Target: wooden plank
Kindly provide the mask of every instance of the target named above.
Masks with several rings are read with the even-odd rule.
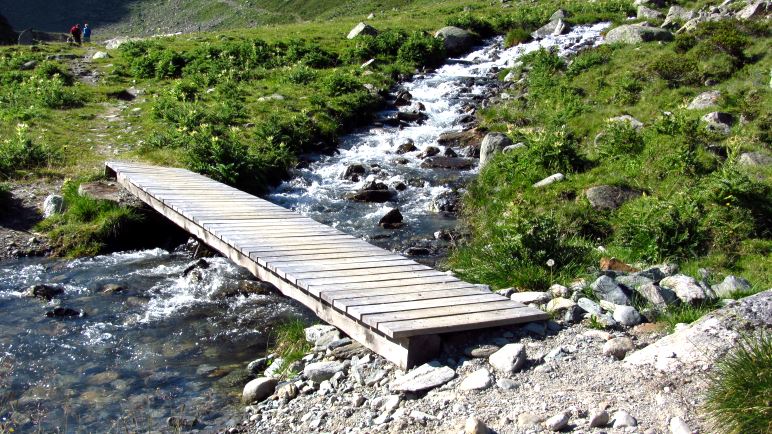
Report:
[[[437,271],[427,266],[415,263],[406,259],[405,263],[386,264],[370,263],[363,265],[340,268],[334,270],[324,269],[324,271],[317,270],[301,271],[282,269],[281,270],[296,279],[335,277],[342,277],[366,275],[375,276],[383,274],[387,274],[428,270]]]
[[[320,284],[310,285],[307,289],[313,294],[319,296],[326,293],[329,297],[332,293],[341,292],[351,293],[357,291],[361,291],[363,295],[372,295],[374,290],[387,291],[390,293],[410,292],[425,285],[448,285],[460,283],[467,285],[472,285],[449,276],[443,276],[421,277],[413,277],[397,281],[387,282],[363,282],[340,284]],[[396,289],[400,287],[404,290]]]
[[[348,314],[357,319],[361,320],[363,315],[371,315],[376,314],[406,311],[414,309],[419,309],[466,305],[475,303],[504,300],[500,295],[493,293],[481,293],[463,292],[462,295],[454,296],[441,294],[436,296],[438,298],[427,298],[423,296],[428,293],[407,294],[389,299],[383,296],[364,297],[353,300],[358,300],[347,306],[345,310]],[[377,304],[368,304],[375,302]],[[348,300],[341,300],[344,302]]]
[[[448,278],[446,274],[433,270],[427,270],[425,271],[415,271],[403,273],[396,273],[376,274],[361,276],[340,277],[318,278],[308,277],[297,281],[297,285],[307,288],[313,285],[317,285],[346,284],[368,282],[368,283],[386,281],[397,281],[409,278],[418,278],[422,277],[426,278],[441,277]]]
[[[365,257],[374,260],[378,260],[381,258],[389,258],[395,255],[391,252],[384,250],[375,250],[367,252],[351,251],[344,252],[334,251],[330,253],[304,254],[297,252],[290,252],[296,254],[290,254],[279,256],[262,256],[261,259],[269,263],[278,261],[289,264],[317,260],[336,260],[347,261],[353,258],[360,258]],[[257,255],[251,259],[257,260]]]
[[[504,310],[518,309],[523,308],[513,301],[500,297],[499,300],[493,301],[491,300],[478,303],[435,307],[364,315],[362,317],[363,322],[373,327],[379,327],[381,323],[393,323],[399,321],[412,321],[424,319],[447,318],[452,318],[456,315],[474,313],[492,312]],[[388,330],[394,330],[392,327]]]
[[[393,287],[376,290],[371,289],[367,290],[323,292],[321,294],[323,300],[332,304],[338,309],[345,310],[350,307],[354,306],[417,300],[431,299],[469,295],[490,294],[490,292],[475,287],[471,287],[465,282],[460,282],[456,284],[441,284],[437,287],[417,290],[410,287]]]
[[[296,261],[268,262],[271,267],[280,268],[286,272],[301,272],[317,270],[325,270],[329,271],[336,270],[375,267],[379,265],[404,265],[415,264],[415,262],[399,255],[393,255],[384,257],[374,257],[366,256],[359,258],[352,258],[332,260],[310,260]]]
[[[486,312],[468,313],[450,316],[379,323],[378,329],[391,338],[401,338],[426,334],[438,334],[456,331],[500,326],[549,319],[547,314],[537,309],[527,307],[523,308],[515,308]]]

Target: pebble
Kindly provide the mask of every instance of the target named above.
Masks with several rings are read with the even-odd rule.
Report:
[[[566,427],[570,418],[570,412],[564,411],[553,416],[546,420],[544,423],[547,428],[552,431],[559,431]]]
[[[626,337],[621,337],[612,339],[606,342],[603,347],[603,355],[612,356],[619,360],[623,360],[626,354],[634,349],[634,346],[632,340]]]
[[[469,391],[474,390],[483,390],[489,388],[492,384],[491,372],[487,368],[482,368],[470,374],[464,378],[459,386],[459,390]]]
[[[498,387],[503,390],[514,390],[518,389],[519,385],[517,382],[511,379],[505,378],[499,378],[496,383],[497,387]]]
[[[510,374],[519,371],[527,359],[525,346],[521,344],[507,344],[498,351],[489,357],[489,362],[494,369],[505,374]]]
[[[607,425],[609,421],[609,413],[605,410],[593,410],[589,416],[589,423],[590,427],[602,427]]]
[[[465,434],[488,434],[489,430],[486,424],[479,419],[475,417],[470,417],[466,419],[464,430]]]
[[[637,427],[637,423],[636,419],[632,417],[629,413],[623,410],[618,410],[620,411],[615,412],[612,418],[613,428]]]

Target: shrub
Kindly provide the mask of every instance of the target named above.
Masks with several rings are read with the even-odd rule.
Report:
[[[322,82],[322,89],[328,96],[340,96],[346,94],[355,92],[362,89],[362,85],[356,78],[349,74],[342,71],[336,71],[325,78]]]
[[[155,58],[156,63],[154,69],[156,78],[160,79],[171,78],[179,78],[186,63],[186,59],[179,53],[168,49],[160,52]]]
[[[530,33],[524,29],[520,28],[516,28],[508,31],[505,36],[504,42],[505,48],[510,48],[523,43],[528,42],[531,38]]]
[[[759,434],[772,432],[772,336],[767,332],[762,331],[757,336],[746,336],[739,341],[738,345],[716,363],[715,369],[710,377],[706,393],[705,407],[709,419],[717,432],[727,434]]]
[[[318,73],[313,69],[304,65],[299,65],[288,68],[281,78],[286,82],[298,85],[306,85],[316,80]]]
[[[676,87],[695,84],[699,83],[701,78],[698,72],[699,66],[696,61],[686,56],[680,56],[673,53],[666,52],[656,57],[651,63],[650,68],[658,77],[666,81],[670,87]]]
[[[495,32],[494,27],[491,22],[483,18],[474,16],[469,13],[465,13],[463,14],[448,18],[446,21],[446,25],[453,26],[472,31],[483,37],[487,37],[492,36]]]
[[[29,127],[25,124],[19,124],[16,129],[15,134],[10,138],[0,142],[0,178],[10,178],[14,176],[17,171],[33,169],[44,166],[49,164],[58,153],[48,146],[35,144],[29,134]]]
[[[567,69],[567,75],[573,77],[593,67],[608,63],[611,59],[614,49],[609,45],[601,45],[601,46],[584,51],[573,59]]]
[[[73,84],[73,78],[66,69],[56,62],[48,61],[44,61],[35,68],[35,75],[41,78],[50,79],[57,77],[59,77],[65,85],[69,86]]]
[[[639,101],[640,94],[643,89],[643,84],[644,78],[639,75],[639,74],[631,72],[625,72],[618,76],[612,88],[613,89],[612,100],[614,102],[625,105],[633,105]]]
[[[698,57],[708,57],[712,56],[717,52],[723,53],[734,59],[738,64],[742,64],[745,59],[744,51],[750,44],[750,40],[743,30],[742,23],[735,20],[722,20],[702,23],[693,33],[695,38],[698,42],[694,49]]]
[[[597,156],[601,158],[612,158],[619,157],[623,158],[640,153],[644,147],[644,142],[642,134],[629,122],[625,121],[608,122],[602,135],[597,142],[596,149]]]
[[[438,38],[419,32],[415,32],[407,38],[402,46],[398,50],[397,57],[400,62],[413,66],[436,66],[443,62],[445,58],[445,52],[444,43]]]

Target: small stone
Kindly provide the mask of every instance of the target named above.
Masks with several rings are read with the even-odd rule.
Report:
[[[464,351],[465,355],[475,358],[486,358],[500,349],[500,347],[496,345],[488,344],[482,344],[475,346],[471,347],[467,347]]]
[[[613,312],[613,318],[624,326],[631,327],[640,323],[641,321],[641,317],[637,310],[631,306],[617,305]]]
[[[470,417],[465,421],[464,434],[488,434],[489,430],[485,423],[479,419],[475,417]]]
[[[623,410],[618,410],[620,411],[615,412],[613,416],[611,421],[614,428],[636,427],[637,423],[636,419],[632,417],[629,413]]]
[[[607,425],[609,421],[609,413],[605,410],[593,410],[590,414],[588,418],[590,427],[602,427]]]
[[[721,283],[712,286],[712,288],[717,297],[724,298],[728,298],[737,292],[751,289],[751,284],[745,279],[731,275],[727,275]]]
[[[40,298],[49,301],[55,297],[64,293],[64,288],[60,286],[55,285],[43,284],[39,284],[29,287],[25,292],[24,290],[23,296],[29,297]]]
[[[107,52],[101,51],[97,51],[97,52],[93,54],[92,59],[94,60],[105,59],[110,57],[110,56]]]
[[[525,346],[521,344],[507,344],[498,351],[489,357],[489,362],[494,369],[502,373],[507,374],[514,373],[521,369],[527,359]]]
[[[435,388],[444,384],[453,379],[456,375],[454,370],[446,366],[442,366],[436,362],[432,362],[420,366],[412,370],[403,376],[399,377],[389,384],[389,389],[396,392],[410,392],[415,393]]]
[[[299,390],[297,386],[293,383],[288,383],[280,387],[276,392],[277,398],[282,399],[291,400],[298,396]]]
[[[691,428],[679,417],[673,417],[670,421],[669,425],[670,433],[673,434],[692,434]]]
[[[547,428],[552,431],[559,431],[566,427],[570,418],[570,412],[564,411],[553,416],[546,420],[544,423]]]
[[[338,372],[344,370],[344,365],[339,362],[332,361],[330,362],[318,362],[307,364],[303,371],[306,378],[317,383],[320,383],[325,380],[328,380],[334,376]]]
[[[346,39],[353,39],[361,35],[377,36],[378,32],[377,29],[365,23],[359,22],[348,34]]]
[[[491,372],[488,369],[482,368],[470,374],[464,378],[459,386],[460,390],[468,391],[473,390],[483,390],[489,388],[492,384]]]
[[[602,351],[604,356],[612,356],[619,360],[623,360],[626,354],[634,349],[634,346],[632,340],[626,337],[620,337],[609,340],[605,343]]]
[[[339,335],[339,331],[335,326],[321,324],[317,324],[307,328],[303,330],[306,339],[308,343],[314,344],[324,336],[328,334],[335,333],[337,332]]]
[[[577,304],[569,299],[559,297],[551,300],[547,303],[545,310],[549,313],[563,313]]]
[[[544,187],[557,182],[563,181],[566,176],[561,173],[558,173],[551,175],[532,185],[535,188],[539,188]]]
[[[605,275],[602,275],[591,284],[592,291],[599,299],[608,301],[615,304],[622,305],[630,305],[629,299],[620,286],[611,278]]]
[[[590,299],[582,297],[578,299],[577,304],[581,309],[588,313],[592,315],[598,316],[603,315],[602,307],[597,303]]]
[[[517,302],[528,305],[531,304],[544,304],[548,302],[552,299],[551,295],[547,292],[531,291],[526,291],[524,292],[515,292],[510,296],[511,300]]]
[[[570,294],[570,290],[566,287],[562,285],[558,284],[553,284],[548,290],[548,291],[552,297],[558,297],[567,298]]]
[[[713,112],[703,115],[702,120],[708,124],[708,129],[718,132],[726,134],[730,133],[731,127],[734,123],[734,118],[731,114],[720,112]]]
[[[497,387],[498,387],[503,390],[515,390],[519,388],[519,384],[515,381],[511,379],[507,378],[499,378],[496,383]]]
[[[386,214],[380,219],[379,224],[382,227],[388,229],[396,229],[404,225],[403,220],[403,216],[398,208],[393,208]]]
[[[261,377],[250,381],[250,382],[245,385],[242,395],[242,402],[246,404],[262,401],[269,396],[274,393],[275,388],[278,383],[278,379],[274,378]]]
[[[707,297],[707,296],[704,290],[694,278],[681,274],[667,277],[660,281],[660,286],[667,288],[673,291],[679,299],[685,303],[694,305],[702,303]]]
[[[525,412],[518,415],[517,420],[517,425],[524,427],[535,426],[541,424],[545,420],[543,417],[530,413]]]
[[[64,209],[64,200],[62,196],[53,194],[46,197],[43,203],[43,212],[45,219],[57,214],[61,213]]]

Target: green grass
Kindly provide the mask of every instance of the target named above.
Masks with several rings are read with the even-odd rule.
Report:
[[[306,341],[304,331],[309,325],[302,320],[297,318],[288,320],[276,326],[274,333],[275,337],[272,352],[283,360],[282,370],[285,371],[292,363],[301,359],[306,355],[311,348],[311,344]]]
[[[715,369],[709,381],[704,408],[715,432],[722,434],[762,434],[772,432],[772,336],[767,332],[762,332],[757,335],[746,336],[723,358],[716,363]]]
[[[138,221],[139,217],[132,209],[117,205],[111,202],[84,197],[78,194],[79,181],[67,181],[62,188],[65,205],[64,212],[51,217],[38,224],[39,229],[48,232],[50,242],[53,249],[60,254],[72,256],[86,256],[105,252],[110,243],[120,236],[122,227]]]

